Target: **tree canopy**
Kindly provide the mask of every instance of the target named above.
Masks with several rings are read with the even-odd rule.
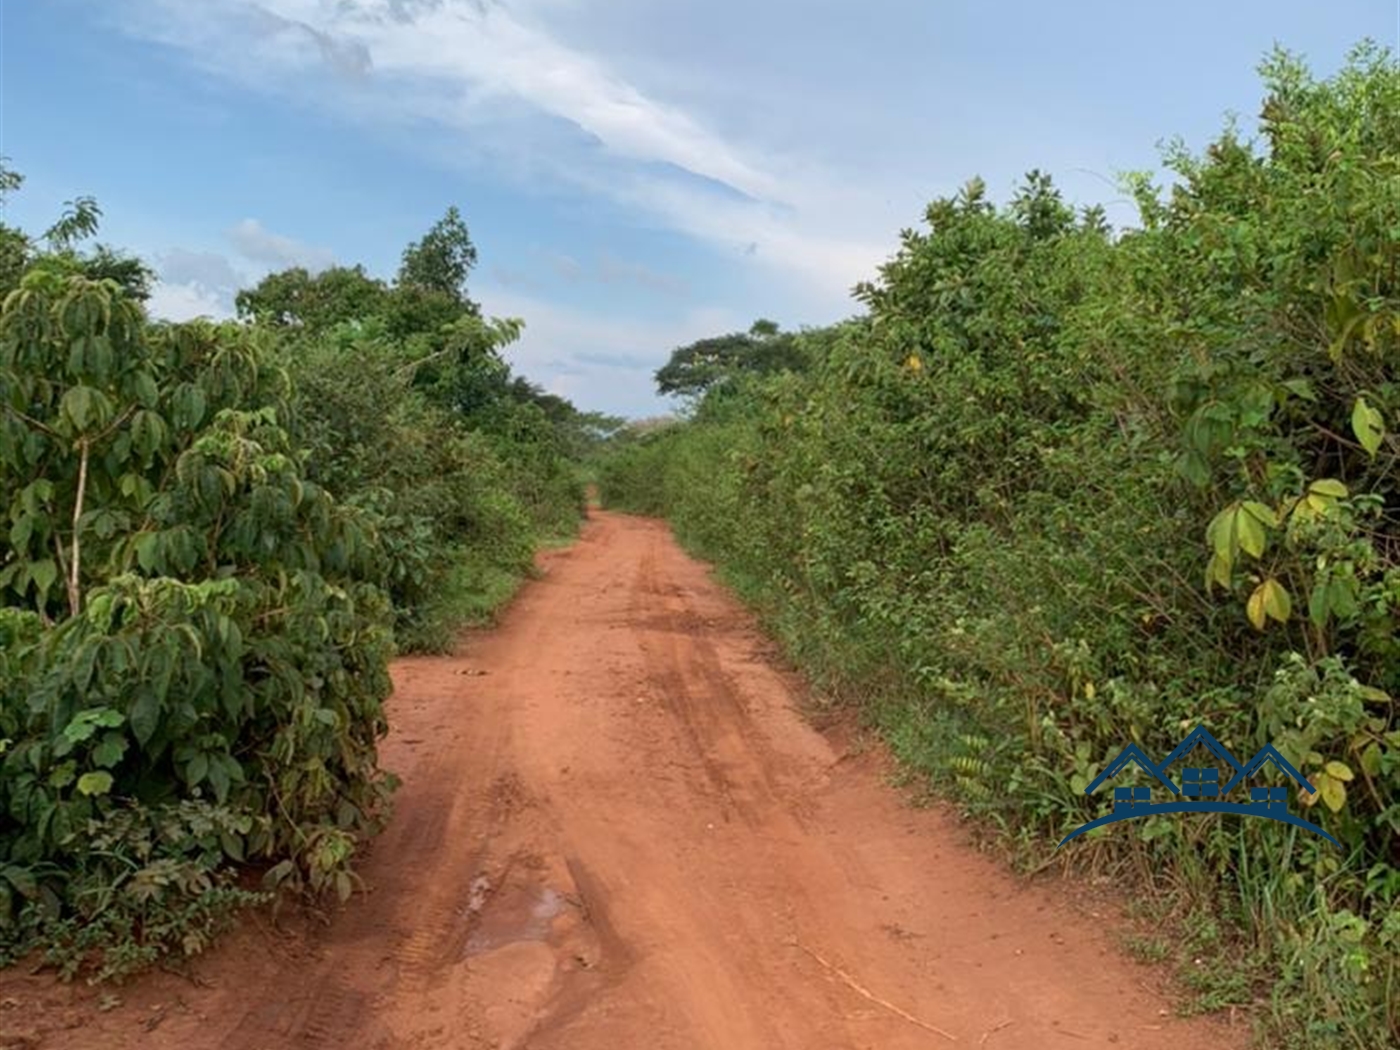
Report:
[[[654,374],[660,393],[697,398],[717,386],[742,375],[763,375],[786,370],[801,370],[804,359],[793,333],[783,333],[774,322],[760,318],[745,332],[705,338],[675,349],[667,363]]]

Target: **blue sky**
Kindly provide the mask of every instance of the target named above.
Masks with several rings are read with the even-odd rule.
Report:
[[[7,221],[35,231],[50,223],[66,198],[91,193],[105,209],[102,238],[152,260],[163,278],[152,307],[163,316],[229,315],[234,291],[276,268],[359,262],[390,277],[401,251],[453,203],[462,208],[481,256],[470,290],[491,315],[523,317],[527,333],[507,354],[518,372],[587,408],[638,416],[665,410],[650,377],[676,345],[771,317],[786,326],[830,323],[857,311],[848,291],[893,251],[900,228],[917,225],[925,204],[979,174],[1002,200],[1028,168],[1048,170],[1075,203],[1104,203],[1119,223],[1133,216],[1114,188],[1115,172],[1157,167],[1158,142],[1177,134],[1202,147],[1234,112],[1251,128],[1260,103],[1256,64],[1277,41],[1329,73],[1361,37],[1397,42],[1397,0],[1186,0],[1168,5],[926,0],[264,0],[37,0],[0,7],[0,150],[27,181],[7,205]]]

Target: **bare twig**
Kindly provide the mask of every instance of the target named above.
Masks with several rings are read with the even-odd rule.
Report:
[[[58,433],[42,422],[8,405],[2,405],[8,412],[28,426],[55,439],[59,438]]]
[[[886,1009],[910,1023],[950,1041],[957,1041],[955,1036],[912,1015],[891,1003],[877,996],[861,985],[851,976],[794,938],[791,943],[813,958],[826,969],[838,977],[853,990],[868,1000]]]
[[[1002,1022],[990,1029],[982,1035],[979,1041],[979,1046],[985,1045],[990,1037],[990,1036],[1014,1023],[1014,1019],[1009,1019]]]

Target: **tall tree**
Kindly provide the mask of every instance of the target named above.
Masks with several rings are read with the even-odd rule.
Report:
[[[712,388],[740,374],[763,374],[803,368],[803,358],[793,333],[782,333],[777,323],[762,318],[753,324],[747,333],[735,333],[702,339],[674,350],[666,365],[654,374],[660,393],[692,397],[702,396]]]
[[[368,275],[362,266],[332,267],[313,276],[305,268],[297,267],[268,275],[253,288],[240,291],[234,299],[239,316],[269,326],[301,328],[309,333],[318,333],[345,321],[364,320],[382,312],[388,290],[383,282]]]
[[[450,206],[442,219],[435,223],[421,239],[409,245],[404,251],[397,281],[400,288],[414,288],[449,296],[476,312],[476,307],[467,296],[467,279],[477,260],[477,252],[465,223],[456,207]]]

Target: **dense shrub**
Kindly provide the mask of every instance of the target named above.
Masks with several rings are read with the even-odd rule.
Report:
[[[114,284],[56,274],[41,266],[6,301],[0,319],[0,483],[9,525],[0,571],[9,634],[0,690],[6,747],[0,773],[0,860],[11,874],[0,894],[0,921],[56,951],[92,942],[92,923],[157,924],[155,915],[241,902],[218,872],[226,860],[276,859],[275,878],[350,891],[347,865],[356,837],[374,825],[387,785],[376,764],[390,640],[383,594],[368,581],[373,539],[358,515],[303,477],[274,406],[286,390],[254,334],[228,325],[152,326]]]
[[[95,226],[96,206],[84,201],[43,250],[15,230],[1,230],[14,256],[0,283],[0,565],[0,962],[37,950],[65,972],[121,977],[168,954],[201,951],[241,907],[283,889],[351,896],[356,846],[383,821],[394,778],[377,764],[394,648],[447,648],[462,621],[490,615],[527,572],[537,539],[573,528],[583,501],[569,452],[578,412],[512,377],[497,353],[520,323],[482,320],[461,285],[474,254],[456,213],[408,251],[415,283],[390,287],[355,270],[275,275],[243,297],[248,323],[152,324],[140,306],[148,270],[107,250],[79,255],[71,242]]]
[[[869,314],[837,329],[803,336],[808,367],[770,380],[739,378],[689,422],[622,446],[604,474],[604,496],[618,505],[671,515],[682,538],[713,559],[765,611],[796,656],[833,690],[860,698],[901,756],[1035,863],[1105,803],[1082,790],[1128,740],[1161,757],[1199,720],[1240,755],[1272,741],[1319,789],[1295,801],[1344,844],[1344,851],[1281,826],[1212,815],[1105,830],[1061,853],[1062,861],[1130,873],[1191,910],[1174,940],[1206,964],[1191,967],[1206,1006],[1270,1000],[1278,1032],[1298,1045],[1379,1046],[1400,1038],[1394,983],[1400,977],[1399,742],[1392,694],[1400,683],[1394,626],[1400,597],[1395,469],[1397,394],[1400,69],[1382,53],[1361,47],[1336,77],[1320,82],[1286,54],[1268,60],[1261,144],[1228,131],[1199,158],[1177,145],[1166,156],[1177,182],[1166,197],[1133,176],[1142,227],[1114,234],[1095,210],[1076,215],[1037,172],[1006,207],[993,206],[980,182],[927,208],[925,229],[904,232],[899,251],[858,294]]]

